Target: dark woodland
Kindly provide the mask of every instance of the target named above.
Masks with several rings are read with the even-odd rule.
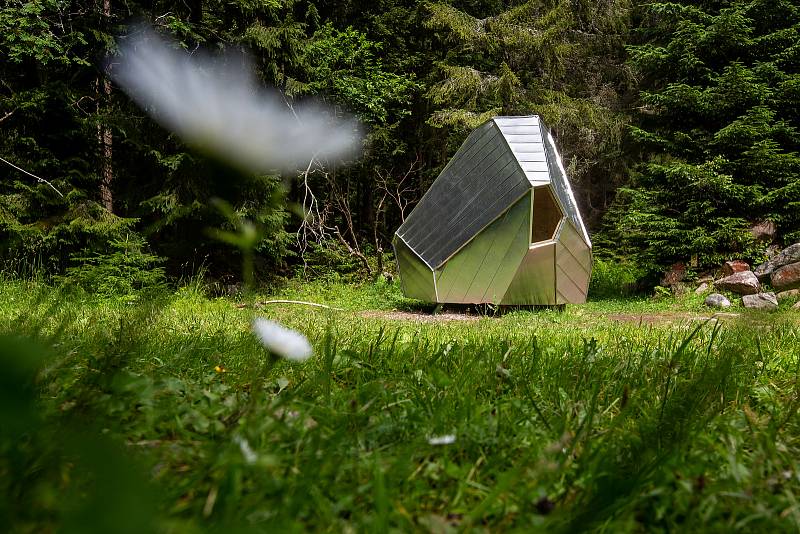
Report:
[[[238,279],[241,261],[235,248],[213,237],[212,229],[231,229],[231,220],[213,201],[224,198],[235,215],[257,223],[263,237],[256,249],[255,270],[259,282],[299,271],[345,270],[376,276],[387,268],[392,234],[472,129],[493,115],[540,114],[555,133],[599,258],[625,262],[645,279],[679,260],[700,271],[734,255],[758,263],[765,253],[748,228],[768,220],[775,227],[779,244],[800,240],[800,7],[788,0],[722,1],[656,3],[585,0],[514,2],[480,1],[455,2],[258,0],[163,2],[14,1],[0,9],[0,132],[0,246],[3,269],[23,275],[61,276],[94,265],[110,264],[131,276],[192,277],[200,268],[219,281]],[[315,100],[359,121],[365,134],[356,156],[347,161],[320,161],[231,184],[217,165],[191,150],[129,100],[109,78],[120,45],[141,20],[180,43],[187,53],[248,54],[264,86],[276,88],[288,106]]]

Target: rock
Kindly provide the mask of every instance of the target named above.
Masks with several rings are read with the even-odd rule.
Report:
[[[778,308],[778,303],[774,293],[769,292],[767,293],[760,293],[742,296],[742,302],[745,308],[755,309],[769,311],[774,310]]]
[[[679,282],[669,286],[673,296],[678,297],[684,296],[688,291],[686,284]]]
[[[699,295],[704,293],[708,290],[710,286],[707,282],[703,282],[695,289],[694,294]]]
[[[799,301],[793,305],[792,308],[792,309],[796,310],[800,310],[800,301]]]
[[[758,293],[760,289],[760,283],[752,271],[741,271],[717,280],[714,284],[717,289],[728,290],[740,295],[748,295]]]
[[[686,264],[679,262],[674,264],[673,264],[663,277],[660,284],[662,286],[669,287],[683,281],[686,277]]]
[[[699,285],[705,283],[709,283],[713,282],[714,278],[714,273],[710,271],[708,271],[698,276],[696,283]]]
[[[761,241],[770,242],[774,241],[777,235],[777,228],[774,222],[767,220],[758,222],[752,225],[749,230],[755,241]]]
[[[224,286],[224,291],[227,296],[235,296],[239,294],[241,290],[241,288],[239,284],[228,284]]]
[[[800,243],[796,243],[782,250],[782,251],[766,262],[756,267],[754,274],[761,280],[766,281],[769,276],[777,269],[783,266],[794,263],[800,262]]]
[[[714,293],[705,298],[704,304],[707,306],[717,308],[726,308],[731,306],[730,301],[723,295],[718,293]]]
[[[800,289],[790,289],[792,290],[783,291],[776,294],[776,298],[777,298],[779,302],[785,300],[789,299],[800,298]]]
[[[781,252],[782,248],[782,247],[776,244],[772,244],[767,247],[764,251],[765,256],[769,259],[773,259],[777,254]]]
[[[729,276],[735,273],[739,272],[750,271],[751,269],[750,265],[746,262],[742,260],[733,260],[729,261],[726,261],[722,268],[723,276]]]
[[[800,261],[792,264],[785,265],[777,269],[770,276],[771,284],[775,289],[784,290],[800,288]]]

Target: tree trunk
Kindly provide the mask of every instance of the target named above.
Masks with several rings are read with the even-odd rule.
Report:
[[[356,230],[359,235],[368,236],[369,229],[375,224],[374,203],[374,184],[372,183],[368,174],[362,170],[358,175],[359,182],[359,189],[361,192],[360,198],[361,202],[359,212],[359,218]]]
[[[189,0],[188,5],[190,11],[189,18],[190,22],[194,24],[198,24],[202,22],[203,14],[203,0]]]
[[[113,196],[111,188],[114,176],[114,172],[112,160],[113,150],[113,137],[111,129],[100,121],[98,121],[98,142],[100,146],[101,162],[101,178],[99,191],[102,205],[110,212],[113,212]],[[97,79],[98,97],[98,120],[103,103],[110,108],[112,87],[108,78],[104,77]],[[102,14],[104,18],[106,29],[110,27],[111,7],[111,0],[103,0],[103,9]],[[102,85],[102,95],[100,89]]]

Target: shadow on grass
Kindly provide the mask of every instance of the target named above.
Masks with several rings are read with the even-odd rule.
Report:
[[[506,305],[446,303],[442,304],[432,303],[410,299],[403,299],[397,303],[395,307],[399,311],[422,314],[434,315],[443,314],[456,314],[469,316],[492,317],[501,317],[511,313],[524,312],[532,313],[549,312],[562,312],[566,310],[566,305]]]

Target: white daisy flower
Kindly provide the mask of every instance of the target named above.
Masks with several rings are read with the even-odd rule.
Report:
[[[355,123],[333,118],[325,108],[301,105],[293,108],[278,92],[265,89],[254,74],[252,66],[244,59],[228,56],[217,59],[200,51],[188,53],[160,36],[147,26],[133,26],[129,34],[119,38],[119,55],[109,60],[108,71],[117,84],[147,112],[163,125],[181,136],[186,142],[209,152],[233,165],[255,173],[267,172],[278,168],[291,169],[307,165],[310,159],[343,156],[357,148],[359,135]]]
[[[239,446],[246,463],[253,464],[257,461],[258,457],[251,447],[249,443],[244,437],[238,436],[234,436],[234,440]]]
[[[428,443],[435,446],[444,445],[448,445],[454,443],[456,439],[455,435],[451,434],[439,436],[432,436],[428,438]]]
[[[302,362],[308,359],[312,354],[312,348],[307,338],[302,334],[296,331],[286,328],[275,322],[264,318],[255,318],[252,324],[253,331],[265,347],[274,354],[294,362]]]

